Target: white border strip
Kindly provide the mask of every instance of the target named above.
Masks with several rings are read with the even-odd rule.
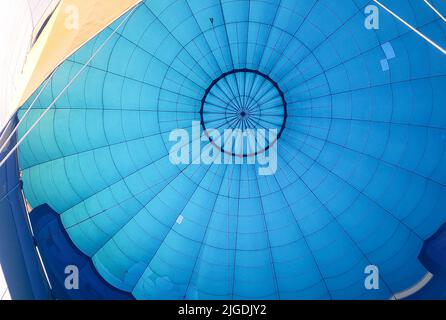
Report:
[[[389,299],[392,300],[400,300],[408,297],[414,294],[419,291],[424,287],[426,286],[429,281],[433,278],[433,274],[429,272],[420,280],[420,281],[413,286],[401,292],[395,294]]]

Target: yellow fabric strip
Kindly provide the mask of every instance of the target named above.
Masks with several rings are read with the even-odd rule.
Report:
[[[59,5],[48,22],[45,28],[38,38],[27,57],[27,61],[25,65],[20,83],[20,88],[16,104],[17,108],[23,105],[51,73],[54,69],[86,43],[129,10],[142,1],[140,0],[61,0]]]

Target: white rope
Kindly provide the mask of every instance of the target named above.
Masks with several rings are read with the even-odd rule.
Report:
[[[431,4],[428,0],[424,0],[424,1],[438,16],[445,22],[446,22],[446,18]]]
[[[41,89],[38,94],[32,102],[18,123],[14,128],[13,130],[8,136],[3,144],[0,148],[0,153],[3,152],[3,151],[10,141],[13,136],[17,131],[23,121],[24,121],[38,99],[46,88],[49,83],[51,78],[54,73],[54,71],[46,81],[44,85]],[[4,134],[5,136],[6,132],[5,130],[0,137],[1,142],[4,138]]]
[[[5,157],[0,163],[1,168],[6,162],[15,152],[21,144],[32,131],[40,122],[43,118],[51,109],[62,96],[80,75],[88,66],[91,62],[99,53],[103,48],[111,39],[117,32],[127,21],[134,11],[136,10],[137,6],[130,11],[126,17],[113,31],[101,45],[93,54],[89,59],[75,75],[48,107],[45,110],[23,136],[9,152]]]
[[[393,16],[417,34],[442,53],[446,55],[446,50],[440,46],[421,32],[407,22],[399,16],[377,0],[372,0],[376,3]]]

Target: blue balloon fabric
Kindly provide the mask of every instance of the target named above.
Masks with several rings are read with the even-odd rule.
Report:
[[[424,242],[446,222],[446,57],[383,9],[379,9],[379,29],[366,28],[366,7],[375,3],[365,0],[148,0],[142,2],[19,148],[25,195],[33,208],[46,203],[57,212],[75,245],[91,258],[100,275],[114,287],[131,293],[138,299],[385,299],[416,284],[428,272],[417,258]],[[211,128],[277,129],[277,172],[269,175],[259,175],[259,164],[237,164],[171,163],[169,156],[173,143],[169,137],[173,129],[190,131],[194,122]],[[19,131],[22,136],[122,21],[125,15],[82,47],[58,68]],[[434,41],[446,45],[446,24],[420,0],[382,1]],[[379,289],[369,291],[364,284],[367,265],[379,267]],[[445,1],[430,1],[442,12],[446,12]],[[40,89],[19,111],[21,117]]]

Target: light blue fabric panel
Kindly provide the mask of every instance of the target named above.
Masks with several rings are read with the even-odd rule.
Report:
[[[60,214],[66,230],[77,247],[92,258],[97,270],[109,283],[142,299],[383,299],[412,286],[427,272],[417,258],[424,241],[446,221],[446,57],[382,9],[379,30],[367,30],[364,26],[366,0],[168,0],[147,0],[142,3],[23,143],[19,151],[25,194],[32,207],[47,203]],[[242,70],[222,78],[211,90],[204,106],[208,126],[231,127],[230,118],[220,118],[221,108],[259,112],[258,119],[245,126],[284,129],[278,141],[278,171],[272,176],[259,176],[258,165],[173,165],[169,160],[169,133],[176,128],[191,130],[192,121],[201,121],[202,99],[214,80],[235,70]],[[19,131],[22,136],[123,19],[119,19],[66,60],[51,79]],[[446,24],[420,0],[383,1],[425,34],[446,47]],[[372,263],[380,268],[380,290],[364,289],[364,268]],[[441,12],[446,12],[444,1],[432,1]],[[21,109],[21,116],[38,91]]]

